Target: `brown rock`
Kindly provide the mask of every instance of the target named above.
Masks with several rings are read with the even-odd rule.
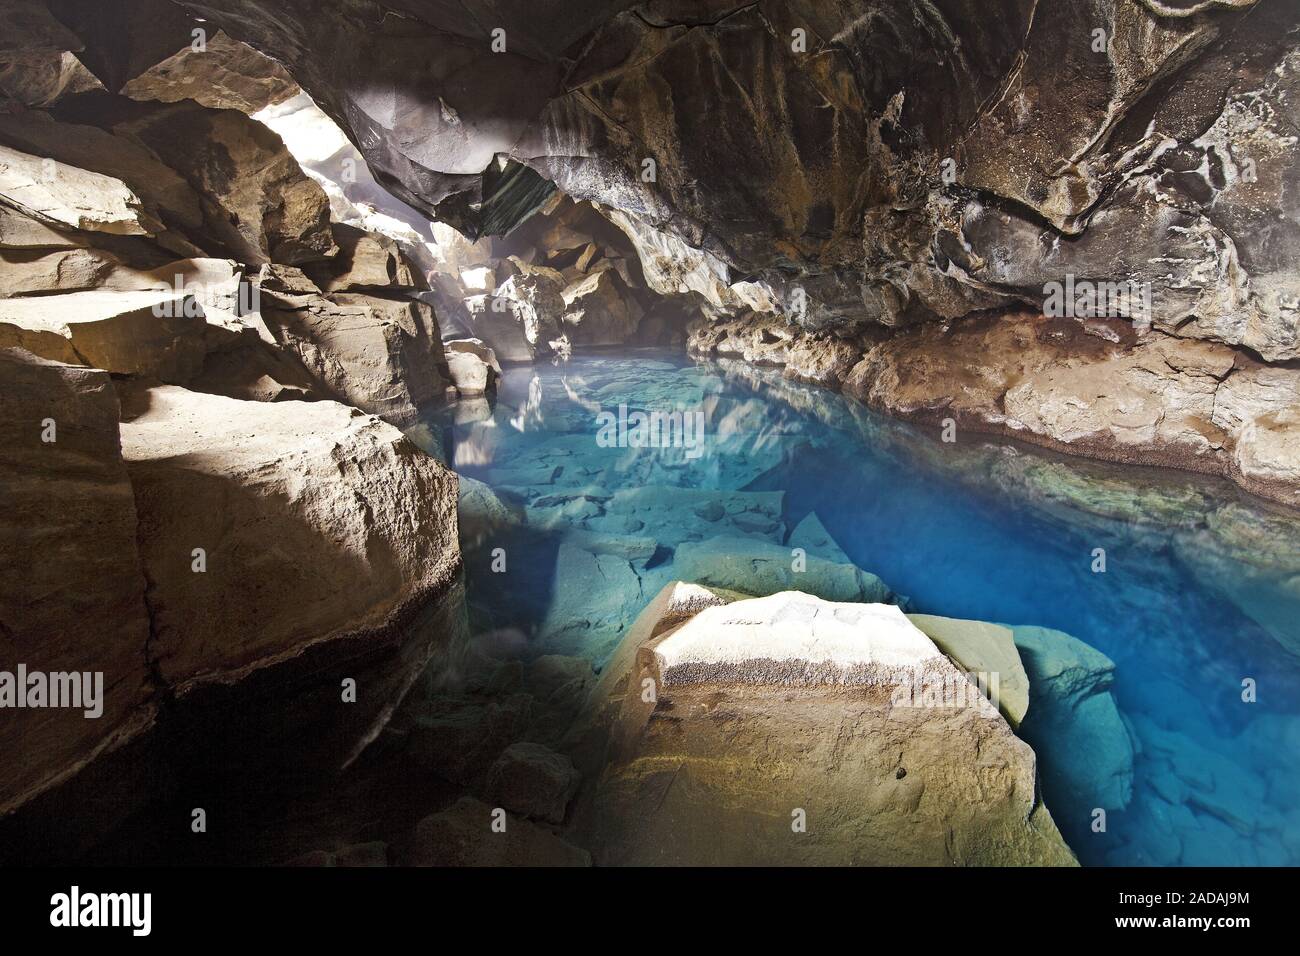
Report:
[[[107,372],[47,362],[21,350],[0,350],[0,478],[6,490],[6,505],[0,520],[0,671],[14,672],[20,663],[33,672],[102,674],[98,715],[86,718],[87,707],[5,709],[0,734],[7,769],[0,782],[0,816],[4,816],[142,734],[151,726],[154,718],[146,651],[150,628],[144,600],[145,580],[137,551],[135,502],[119,445],[117,397]],[[133,809],[123,804],[95,822],[107,826]],[[89,817],[105,808],[97,803],[82,808]]]
[[[581,776],[569,758],[539,744],[522,742],[511,745],[505,750],[488,771],[485,792],[488,800],[524,816],[555,824],[563,824],[567,807],[578,788]]]
[[[411,862],[417,866],[588,866],[592,863],[589,854],[525,820],[506,815],[504,833],[492,830],[494,808],[470,797],[464,797],[448,809],[425,818],[417,827]]]

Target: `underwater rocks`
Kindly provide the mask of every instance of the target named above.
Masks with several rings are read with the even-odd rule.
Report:
[[[1111,692],[1114,679],[1114,664],[1104,654],[1072,636],[1043,627],[1019,626],[1011,628],[1030,684],[1029,713],[1020,728],[1021,735],[1039,750],[1046,794],[1060,806],[1100,808],[1110,811],[1126,808],[1131,800],[1134,782],[1134,746],[1132,736]],[[1064,827],[1066,834],[1084,833],[1091,820],[1072,819]]]
[[[850,563],[838,563],[812,555],[798,556],[788,547],[746,538],[716,537],[700,542],[686,542],[677,547],[672,571],[680,579],[740,593],[761,595],[796,589],[829,601],[876,603],[893,600],[892,592],[880,579]]]
[[[965,677],[893,606],[831,603],[794,592],[735,602],[704,587],[670,584],[638,619],[592,694],[584,731],[575,733],[574,754],[587,779],[574,811],[574,834],[600,864],[754,864],[1073,865],[1075,861],[1037,795],[1033,752],[980,697],[983,706],[921,707],[900,703],[907,681],[930,679],[966,688]]]
[[[580,784],[580,775],[569,758],[538,744],[523,742],[512,745],[505,750],[488,771],[486,782],[488,800],[513,812],[551,824],[563,824],[567,806]]]
[[[937,647],[968,673],[995,675],[996,687],[995,702],[1012,727],[1018,729],[1029,707],[1030,683],[1010,629],[982,622],[960,620],[929,615],[912,614],[907,617],[914,625],[934,641]]]

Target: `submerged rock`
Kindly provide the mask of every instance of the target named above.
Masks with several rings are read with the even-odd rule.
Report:
[[[1065,833],[1072,835],[1088,833],[1093,809],[1122,810],[1132,799],[1134,780],[1134,746],[1130,731],[1112,694],[1115,664],[1102,653],[1070,635],[1043,627],[1017,626],[1011,629],[1029,680],[1029,709],[1019,733],[1039,751],[1046,796],[1057,805],[1058,817],[1066,806],[1075,808],[1075,817],[1060,819]]]
[[[1013,728],[1019,728],[1029,707],[1030,683],[1010,629],[992,624],[925,615],[908,615],[909,620],[936,643],[938,647],[966,672],[987,675],[996,680],[996,704]]]
[[[667,587],[637,621],[591,696],[585,732],[575,735],[574,751],[587,778],[575,812],[575,832],[601,864],[1073,865],[1074,859],[1037,795],[1034,754],[926,636],[890,605],[830,603],[797,592],[737,601],[707,589],[678,584]],[[913,706],[912,687],[926,682],[972,693],[959,705]]]
[[[807,593],[831,601],[888,602],[893,594],[879,578],[849,563],[839,563],[811,555],[801,558],[789,548],[752,539],[717,537],[697,543],[687,542],[677,547],[673,563],[673,575],[683,580],[752,595],[761,596],[797,588]]]

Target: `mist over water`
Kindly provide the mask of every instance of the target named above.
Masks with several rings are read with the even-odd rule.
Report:
[[[475,630],[516,635],[530,653],[579,653],[603,664],[632,616],[673,573],[675,547],[706,537],[698,516],[719,509],[763,540],[782,545],[792,529],[813,512],[850,560],[908,598],[908,611],[1062,630],[1107,655],[1115,664],[1113,692],[1134,748],[1132,801],[1107,812],[1105,833],[1093,832],[1094,795],[1053,783],[1051,741],[1039,738],[1032,707],[1020,732],[1038,752],[1047,805],[1084,864],[1282,865],[1300,860],[1300,519],[1249,498],[1226,484],[1191,476],[1082,462],[964,434],[945,445],[937,432],[883,419],[846,397],[741,364],[690,361],[673,352],[647,350],[619,355],[581,355],[564,364],[507,369],[494,402],[463,402],[440,419],[449,460],[459,473],[486,483],[528,519],[482,543],[466,542],[467,581]],[[654,539],[656,551],[637,575],[568,580],[562,545],[577,533]],[[627,415],[629,410],[703,414],[703,448],[597,441],[602,412]],[[729,504],[729,493],[783,492],[780,528]],[[647,500],[678,501],[680,489],[719,492],[714,503],[617,510],[614,495],[638,489]],[[489,568],[488,544],[510,554],[509,591]],[[613,607],[571,626],[562,619],[575,600]],[[1243,681],[1254,681],[1255,702],[1243,702]],[[1097,549],[1105,550],[1105,573],[1094,572]]]

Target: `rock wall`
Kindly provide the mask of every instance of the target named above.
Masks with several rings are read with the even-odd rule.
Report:
[[[0,673],[86,676],[103,684],[95,709],[34,704],[7,711],[0,738],[12,768],[0,785],[0,856],[15,861],[74,857],[148,803],[191,791],[216,797],[232,778],[258,780],[257,792],[346,767],[375,739],[430,662],[456,648],[465,628],[454,474],[400,432],[455,393],[423,272],[391,238],[333,221],[325,189],[304,172],[276,133],[248,115],[297,92],[275,63],[227,37],[200,49],[189,44],[190,17],[168,3],[149,26],[133,18],[151,5],[132,5],[129,40],[115,34],[112,9],[66,3],[25,3],[4,43],[32,38],[34,51],[70,53],[100,80],[28,87],[8,82],[0,123],[0,368],[5,440],[0,465],[13,501],[0,530],[6,584],[0,596]],[[35,71],[25,60],[0,71],[9,79]],[[196,103],[177,75],[204,88]]]
[[[1116,319],[1121,365],[1144,368],[1118,412],[1080,383],[1036,382],[1022,391],[1030,404],[1084,406],[1091,424],[1020,422],[1008,427],[1079,452],[1226,473],[1254,491],[1294,503],[1298,462],[1287,398],[1300,345],[1300,239],[1295,102],[1300,14],[1287,0],[1248,0],[1172,5],[1135,0],[1068,0],[1045,9],[1031,0],[912,2],[758,2],[572,4],[333,1],[327,18],[308,0],[185,0],[184,6],[281,61],[351,138],[379,179],[412,205],[477,237],[489,220],[507,231],[542,203],[510,203],[514,217],[491,205],[505,164],[522,162],[574,198],[602,203],[634,242],[652,288],[694,293],[712,319],[722,316],[756,327],[774,314],[790,332],[848,339],[1025,306],[1083,325],[1093,319]],[[1274,399],[1254,407],[1248,426],[1195,412],[1190,434],[1172,438],[1188,417],[1179,411],[1172,427],[1128,423],[1128,407],[1168,393],[1180,408],[1203,390],[1201,341],[1227,347],[1235,368],[1276,367]],[[1085,362],[1095,350],[1071,338],[1054,351]],[[605,341],[616,316],[573,341]],[[890,347],[874,357],[900,375],[901,356]],[[960,382],[968,369],[954,361],[943,374]],[[1002,428],[991,409],[979,415],[986,430]],[[1150,355],[1180,356],[1154,372]]]

